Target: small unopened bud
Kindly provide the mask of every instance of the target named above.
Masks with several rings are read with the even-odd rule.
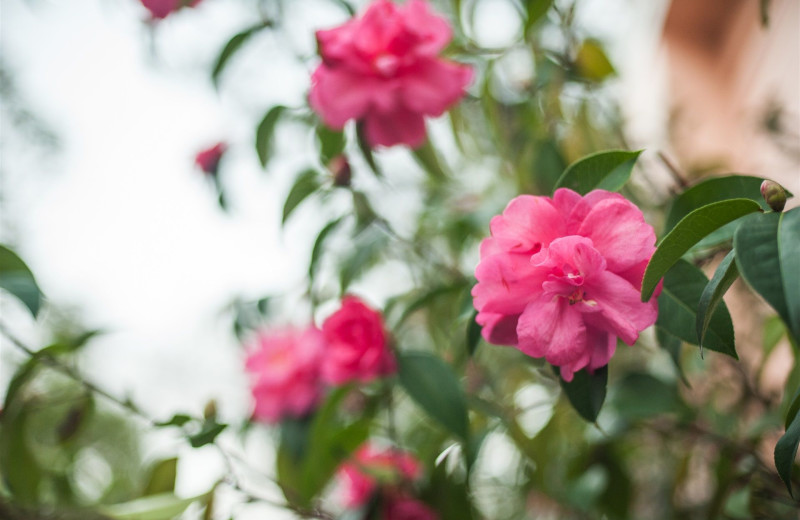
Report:
[[[351,180],[351,169],[347,158],[343,155],[338,155],[330,160],[327,166],[333,176],[333,182],[335,186],[342,187],[349,187]]]
[[[762,196],[771,209],[776,212],[781,212],[784,208],[786,201],[786,193],[783,187],[779,184],[770,180],[764,180],[760,188]]]
[[[227,149],[227,144],[220,142],[215,145],[201,151],[195,156],[195,164],[205,173],[214,177],[217,175],[220,161]]]
[[[203,415],[205,419],[215,419],[217,415],[217,405],[216,400],[212,399],[205,404]]]

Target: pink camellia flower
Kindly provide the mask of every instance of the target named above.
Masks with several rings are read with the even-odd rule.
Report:
[[[391,491],[397,489],[400,484],[420,478],[422,469],[418,461],[409,453],[392,448],[382,449],[370,444],[365,444],[356,452],[351,460],[343,464],[338,471],[339,478],[344,486],[344,502],[347,508],[357,508],[367,503],[375,492],[381,487]]]
[[[390,496],[386,498],[383,508],[383,520],[437,520],[438,516],[433,510],[421,501],[405,496],[400,495],[395,497]]]
[[[220,142],[197,153],[195,157],[195,164],[204,172],[210,175],[216,175],[221,158],[228,148],[225,142]]]
[[[252,393],[255,403],[253,415],[255,419],[271,423],[275,423],[287,417],[301,417],[310,412],[318,403],[322,395],[322,386],[320,376],[320,362],[324,347],[324,339],[322,333],[316,327],[310,327],[304,330],[290,328],[259,332],[249,348],[249,353],[246,362],[246,369],[252,376]]]
[[[322,328],[326,343],[325,355],[322,364],[323,379],[329,384],[338,385],[352,381],[367,382],[379,377],[393,373],[396,369],[395,359],[388,342],[388,337],[381,314],[367,306],[356,296],[346,296],[342,301],[341,308],[333,314],[323,323]]]
[[[477,285],[471,290],[484,338],[491,343],[514,346],[531,357],[542,358],[559,368],[564,381],[571,381],[574,373],[582,369],[592,371],[606,365],[615,351],[617,337],[630,345],[636,341],[640,331],[655,323],[657,316],[657,305],[655,297],[646,303],[640,301],[640,289],[645,268],[655,249],[655,233],[638,208],[619,194],[597,189],[584,196],[568,189],[558,189],[552,197],[522,195],[512,200],[502,214],[493,218],[490,225],[492,235],[481,243],[481,260],[476,269]]]
[[[355,18],[336,28],[316,32],[322,63],[313,74],[309,100],[312,107],[329,127],[340,129],[351,119],[363,121],[367,139],[372,146],[403,144],[413,147],[421,146],[425,139],[424,116],[439,116],[462,97],[473,76],[472,69],[468,66],[439,58],[439,54],[452,38],[452,31],[447,21],[433,13],[424,0],[411,0],[400,6],[388,0],[375,0],[361,17]]]
[[[142,5],[149,10],[152,18],[155,19],[163,19],[172,13],[177,11],[183,7],[193,7],[198,4],[201,0],[141,0]]]

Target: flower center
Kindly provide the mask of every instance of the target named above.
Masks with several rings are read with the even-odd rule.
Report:
[[[389,77],[394,75],[399,67],[399,61],[398,57],[390,54],[380,54],[373,61],[373,65],[376,71],[381,75],[385,77]]]

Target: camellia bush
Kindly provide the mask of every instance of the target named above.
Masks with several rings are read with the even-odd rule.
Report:
[[[284,226],[304,213],[318,223],[308,259],[301,304],[277,294],[236,302],[231,328],[244,346],[241,376],[252,388],[252,414],[237,424],[222,421],[213,401],[200,417],[178,411],[171,417],[152,417],[138,404],[107,392],[76,367],[80,349],[98,333],[61,327],[48,346],[26,345],[4,319],[0,330],[6,343],[28,355],[7,387],[0,420],[1,518],[105,518],[158,520],[193,514],[209,518],[234,518],[241,505],[263,502],[303,518],[362,520],[797,518],[800,474],[795,467],[800,430],[800,209],[783,210],[792,195],[763,173],[688,178],[672,168],[675,184],[659,189],[653,179],[657,150],[629,150],[608,80],[616,73],[600,42],[575,27],[577,3],[548,0],[514,1],[523,34],[505,48],[484,48],[476,40],[473,1],[373,0],[357,8],[344,0],[330,0],[350,19],[317,32],[318,56],[298,57],[309,68],[310,88],[305,106],[271,106],[254,130],[254,153],[268,173],[276,134],[284,126],[307,136],[309,164],[291,181],[282,212]],[[228,467],[215,486],[197,497],[175,495],[176,459],[143,461],[141,430],[173,430],[193,448],[216,447]],[[259,32],[273,32],[276,44],[286,37],[283,0],[262,1],[251,26],[232,36],[216,58],[210,80],[224,90],[226,68]],[[32,272],[11,248],[0,247],[0,285],[36,317],[45,302]],[[231,207],[224,186],[237,172],[225,168],[226,143],[218,143],[198,153],[195,164],[210,180],[222,210]],[[772,351],[783,340],[793,355],[782,395],[764,389],[761,376]],[[727,299],[771,312],[744,341],[736,339]],[[213,1],[141,0],[155,32],[160,20]],[[260,471],[245,446],[250,437],[273,439],[276,461],[269,472]],[[112,470],[106,479],[85,479],[86,456],[103,459]]]

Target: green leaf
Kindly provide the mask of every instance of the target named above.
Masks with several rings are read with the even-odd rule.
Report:
[[[157,462],[152,468],[148,482],[142,496],[154,495],[162,493],[170,493],[174,492],[175,483],[177,474],[177,458],[169,458]]]
[[[587,39],[583,43],[578,51],[575,62],[575,66],[579,75],[586,79],[597,82],[601,82],[607,78],[616,74],[615,70],[598,40],[592,39]]]
[[[525,28],[526,32],[538,22],[547,12],[553,4],[553,0],[526,0],[525,4],[527,16],[526,17]]]
[[[182,514],[191,504],[198,501],[207,502],[210,497],[209,493],[202,494],[194,497],[183,499],[178,497],[172,493],[164,493],[135,499],[128,502],[101,507],[100,512],[117,520],[171,520],[175,517]]]
[[[735,251],[731,250],[726,256],[720,264],[712,278],[701,295],[698,305],[696,319],[696,325],[697,337],[702,351],[704,337],[707,330],[714,311],[724,295],[739,275],[735,260]]]
[[[791,422],[793,421],[800,411],[800,388],[798,388],[788,408],[785,419],[785,429],[789,429]]]
[[[605,400],[608,377],[608,369],[607,365],[596,370],[591,374],[586,370],[582,370],[575,373],[572,381],[566,382],[560,375],[560,370],[554,366],[554,371],[558,374],[561,386],[571,404],[581,417],[590,422],[594,423],[597,418]]]
[[[743,279],[772,306],[785,323],[795,339],[800,338],[800,259],[800,209],[797,208],[785,213],[770,213],[753,215],[744,220],[734,236],[734,243],[736,251],[736,261]]]
[[[595,153],[578,160],[567,168],[556,183],[556,189],[562,187],[571,189],[583,195],[595,189],[602,189],[610,191],[618,191],[627,181],[641,151],[632,151],[612,150]]]
[[[314,169],[308,169],[301,172],[296,179],[294,184],[290,190],[283,207],[282,220],[282,225],[284,225],[295,209],[310,195],[320,188],[320,180],[319,175]]]
[[[647,266],[642,283],[641,293],[642,301],[648,301],[652,295],[659,281],[670,268],[693,246],[706,236],[720,227],[741,217],[760,210],[760,206],[756,202],[746,199],[731,199],[710,204],[694,210],[681,220],[661,241]]]
[[[470,357],[474,355],[481,338],[481,326],[477,323],[476,318],[478,314],[476,310],[471,316],[467,325],[466,336],[466,341],[467,351]]]
[[[174,426],[181,427],[193,420],[192,417],[186,414],[180,414],[180,413],[172,416],[169,420],[161,422],[154,424],[159,427],[169,427]]]
[[[218,435],[228,426],[225,424],[217,423],[215,419],[211,418],[207,418],[203,423],[199,432],[190,436],[189,437],[190,445],[194,448],[202,447],[202,446],[213,443]]]
[[[752,200],[758,203],[764,211],[770,211],[760,192],[760,187],[763,179],[758,177],[738,175],[732,175],[706,179],[687,189],[675,198],[672,203],[665,220],[664,233],[670,231],[677,223],[694,210],[712,203],[735,198],[744,198]],[[693,249],[712,247],[731,240],[739,223],[734,222],[725,225],[711,233],[696,244]]]
[[[260,23],[236,34],[226,43],[216,60],[211,74],[211,78],[215,86],[218,86],[220,76],[231,58],[253,34],[270,26],[270,24],[264,23]]]
[[[344,132],[334,130],[321,123],[316,128],[316,136],[319,152],[320,162],[325,165],[334,158],[342,154],[344,150],[346,142]]]
[[[709,281],[702,271],[684,260],[680,260],[665,274],[663,289],[658,299],[659,313],[656,325],[672,335],[688,343],[697,345],[699,343],[696,329],[697,309],[702,294]],[[704,347],[714,351],[726,354],[738,359],[735,349],[734,333],[730,315],[724,302],[720,302],[712,314],[705,336]]]
[[[280,105],[276,105],[267,112],[258,126],[256,132],[256,136],[255,147],[262,167],[266,168],[272,153],[272,144],[276,126],[281,117],[286,109],[286,107]]]
[[[311,284],[316,276],[318,266],[322,253],[324,250],[325,242],[330,234],[337,228],[342,221],[341,217],[327,223],[318,234],[313,246],[309,264],[308,275]]]
[[[353,207],[356,217],[356,225],[355,232],[359,233],[365,229],[376,220],[377,215],[365,193],[354,190],[352,191]]]
[[[323,490],[341,463],[351,455],[353,451],[365,442],[369,435],[373,412],[369,410],[351,424],[343,424],[338,417],[338,411],[341,404],[352,388],[342,387],[333,391],[324,404],[315,415],[310,427],[308,441],[308,450],[304,458],[301,483],[300,498],[304,504],[310,504],[313,498]]]
[[[18,255],[11,250],[4,246],[0,245],[0,288],[7,290],[24,304],[35,318],[38,314],[42,298],[41,292],[31,271]]]
[[[791,496],[794,497],[791,482],[792,472],[798,448],[800,444],[800,414],[796,414],[787,428],[784,434],[778,441],[775,447],[774,454],[774,462],[779,475],[785,484]]]
[[[466,401],[458,379],[450,366],[437,356],[424,352],[404,352],[399,355],[398,364],[398,374],[400,382],[408,394],[425,412],[460,439],[464,440],[468,439],[468,421]]]
[[[381,178],[382,174],[375,160],[372,148],[367,139],[364,128],[363,122],[357,122],[356,129],[357,142],[362,155],[370,168],[376,176]]]

